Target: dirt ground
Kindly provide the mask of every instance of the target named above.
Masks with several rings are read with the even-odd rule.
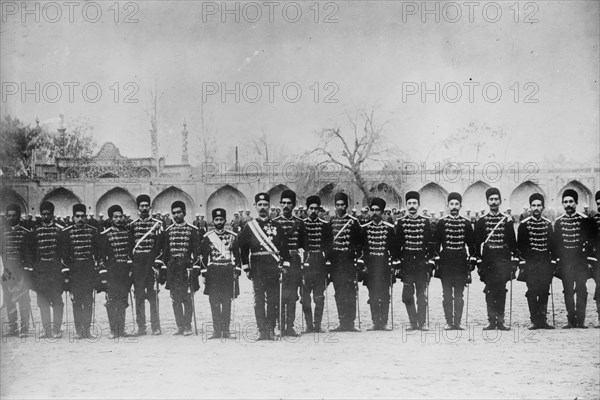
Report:
[[[39,332],[26,338],[3,338],[1,345],[1,398],[291,398],[538,398],[587,399],[600,398],[600,329],[540,331],[530,331],[524,283],[514,281],[512,331],[481,331],[486,320],[483,287],[476,277],[470,288],[468,330],[444,332],[440,280],[433,279],[430,288],[430,332],[406,332],[407,316],[400,295],[401,285],[395,285],[394,302],[394,331],[366,332],[371,325],[366,288],[360,290],[362,333],[342,333],[306,334],[300,337],[270,342],[256,342],[251,285],[245,278],[241,280],[241,295],[236,302],[235,323],[238,338],[225,340],[207,340],[210,330],[210,313],[207,296],[196,294],[196,302],[199,336],[170,336],[175,329],[173,314],[167,290],[160,292],[160,312],[163,335],[109,340],[103,294],[96,297],[97,341],[78,340],[66,336],[59,340],[39,339]],[[561,282],[555,279],[553,285],[557,327],[563,326],[566,322]],[[332,285],[328,289],[329,320],[331,329],[338,324]],[[587,321],[590,326],[598,321],[592,295],[594,286],[590,279]],[[35,318],[39,323],[39,312],[33,293],[32,304]],[[301,326],[298,306],[297,329]],[[6,322],[6,313],[2,310],[2,322]],[[127,319],[131,324],[131,307]]]

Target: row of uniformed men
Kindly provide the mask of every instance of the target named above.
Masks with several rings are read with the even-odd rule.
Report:
[[[381,220],[386,201],[375,197],[371,203],[372,220],[363,226],[347,213],[348,197],[343,192],[335,195],[336,214],[330,222],[319,218],[320,200],[316,195],[307,198],[308,219],[293,217],[296,194],[288,189],[281,194],[282,215],[274,219],[269,218],[270,197],[265,193],[256,194],[255,201],[259,217],[246,225],[239,236],[225,229],[226,214],[224,209],[214,209],[212,215],[215,227],[202,238],[197,228],[185,222],[185,203],[177,201],[172,204],[173,224],[163,230],[162,222],[150,217],[150,196],[138,195],[139,218],[126,227],[120,205],[111,206],[108,213],[114,225],[99,234],[95,228],[82,222],[86,209],[81,203],[73,207],[74,225],[64,228],[53,220],[53,204],[46,202],[40,208],[44,222],[32,232],[19,225],[20,208],[13,204],[7,208],[8,225],[2,231],[1,253],[5,268],[2,277],[11,335],[17,333],[17,304],[21,319],[21,334],[27,334],[30,308],[28,289],[36,290],[46,337],[60,336],[64,304],[61,297],[64,289],[71,291],[76,335],[89,338],[95,284],[98,276],[101,284],[97,289],[107,291],[107,309],[112,337],[124,335],[127,296],[133,282],[137,313],[138,335],[146,334],[145,299],[150,302],[152,334],[161,334],[158,316],[158,283],[166,283],[171,295],[177,327],[176,334],[190,335],[193,310],[193,293],[199,289],[198,276],[202,275],[209,298],[215,328],[214,337],[229,337],[231,299],[239,294],[238,276],[243,268],[253,282],[255,313],[261,339],[272,339],[279,312],[282,335],[294,335],[295,310],[299,290],[308,332],[320,331],[324,307],[324,293],[329,280],[333,281],[340,324],[337,331],[354,331],[359,281],[367,286],[374,330],[386,330],[391,293],[396,276],[403,281],[402,299],[406,306],[412,329],[426,329],[427,286],[433,273],[442,280],[444,310],[448,329],[461,329],[464,287],[469,283],[470,273],[476,266],[485,288],[489,325],[484,329],[505,329],[506,283],[514,278],[517,263],[521,264],[521,280],[527,281],[527,296],[533,329],[551,328],[546,319],[549,286],[555,272],[562,279],[568,316],[568,327],[584,327],[587,294],[588,264],[597,260],[600,218],[591,219],[576,212],[577,193],[568,189],[563,194],[564,215],[558,219],[555,227],[541,216],[544,206],[544,197],[536,193],[529,198],[533,215],[521,223],[517,242],[511,218],[499,211],[501,201],[499,190],[491,187],[485,194],[491,211],[478,221],[474,231],[469,220],[459,215],[462,198],[457,192],[448,196],[449,215],[441,219],[433,232],[427,218],[418,214],[419,193],[410,191],[406,196],[407,215],[393,225]],[[595,196],[600,208],[600,192]],[[597,266],[593,277],[598,280]]]

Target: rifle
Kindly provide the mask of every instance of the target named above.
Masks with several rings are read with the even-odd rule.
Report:
[[[191,294],[192,304],[193,319],[194,323],[195,335],[198,336],[197,323],[195,309],[195,302],[194,291],[192,287],[191,271],[188,271],[188,294]]]
[[[133,330],[135,330],[135,321],[134,302],[132,293],[130,288],[129,295],[131,304],[131,308],[132,322]],[[124,327],[123,328],[124,330]]]
[[[159,302],[159,290],[160,292],[159,285],[159,275],[158,277],[159,272],[155,270],[156,287],[155,292],[155,298],[157,311],[158,327],[159,331],[161,329],[160,325],[160,321]]]
[[[356,301],[357,315],[359,330],[361,330],[361,326],[360,307],[359,286],[358,283],[358,270],[356,270],[355,273],[355,280],[354,280],[356,296]]]
[[[281,339],[283,336],[283,329],[282,325],[283,311],[282,301],[283,279],[283,268],[280,267],[279,276],[279,335]]]
[[[391,272],[390,285],[390,299],[391,307],[390,305],[391,317],[391,329],[393,332],[394,328],[394,315],[393,304],[394,306],[393,297],[393,282],[394,272],[393,268]]]

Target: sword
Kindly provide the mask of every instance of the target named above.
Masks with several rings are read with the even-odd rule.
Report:
[[[357,315],[359,330],[361,330],[361,326],[360,307],[359,286],[358,283],[358,270],[356,270],[355,273],[355,283],[356,301]]]
[[[394,328],[394,312],[393,308],[394,304],[393,299],[393,268],[391,272],[390,285],[390,299],[391,307],[390,305],[391,317],[391,329],[393,332]]]
[[[191,272],[188,272],[188,293],[191,294],[192,303],[193,321],[194,321],[195,335],[198,336],[197,323],[195,309],[195,302],[194,291],[191,287]]]

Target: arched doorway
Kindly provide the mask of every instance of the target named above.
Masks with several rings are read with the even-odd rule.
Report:
[[[560,190],[557,195],[557,202],[559,207],[558,209],[562,211],[563,210],[562,203],[562,195],[565,190],[570,189],[575,190],[578,194],[578,210],[582,212],[584,207],[592,205],[591,208],[595,208],[595,203],[592,196],[592,192],[583,184],[576,180],[573,180],[568,183],[562,188]]]
[[[287,186],[282,184],[278,184],[270,189],[267,193],[269,193],[271,206],[278,207],[279,207],[281,193],[285,190],[291,189]]]
[[[207,201],[206,210],[207,214],[205,218],[211,222],[212,216],[212,210],[216,208],[224,208],[227,213],[228,222],[232,220],[236,211],[237,213],[240,209],[245,211],[248,207],[248,202],[245,196],[237,189],[229,185],[225,185],[214,192],[210,195]],[[253,209],[251,211],[252,215],[256,214]]]
[[[546,199],[546,195],[540,186],[530,181],[525,181],[518,186],[514,189],[510,196],[510,200],[509,205],[505,205],[504,209],[512,208],[512,214],[515,215],[521,213],[526,209],[529,209],[529,197],[534,193],[541,193]]]
[[[6,207],[10,204],[16,204],[20,206],[23,215],[27,215],[30,211],[29,211],[26,203],[22,197],[18,193],[12,189],[7,187],[3,187],[0,191],[0,212],[5,213],[6,211]]]
[[[473,215],[477,212],[487,209],[487,202],[485,196],[486,190],[491,186],[482,181],[477,181],[468,187],[465,191],[463,195],[462,211],[465,215],[467,210],[471,211],[471,215]]]
[[[134,197],[126,190],[120,187],[115,187],[102,195],[96,204],[96,213],[103,213],[107,217],[108,208],[113,205],[116,204],[120,205],[123,209],[124,213],[130,215],[133,220],[138,216],[137,205]]]
[[[152,203],[152,212],[159,212],[163,214],[166,213],[171,214],[171,206],[174,201],[183,201],[186,206],[186,221],[191,223],[195,217],[195,205],[192,197],[182,190],[174,186],[171,186],[163,191],[155,197]]]
[[[419,190],[420,198],[420,211],[427,209],[430,214],[435,214],[435,216],[440,216],[439,211],[446,211],[447,191],[439,185],[433,182],[430,182]]]
[[[49,201],[53,203],[55,207],[55,215],[64,217],[65,216],[72,216],[72,206],[78,203],[82,203],[79,197],[69,190],[62,187],[53,190],[44,196],[42,201]],[[87,212],[90,213],[90,207],[86,203]]]
[[[391,210],[393,208],[400,208],[402,205],[402,198],[398,192],[391,186],[385,183],[380,183],[373,186],[369,191],[371,198],[376,197],[383,198],[386,202],[386,208]],[[362,205],[367,205],[367,199],[363,197]]]

